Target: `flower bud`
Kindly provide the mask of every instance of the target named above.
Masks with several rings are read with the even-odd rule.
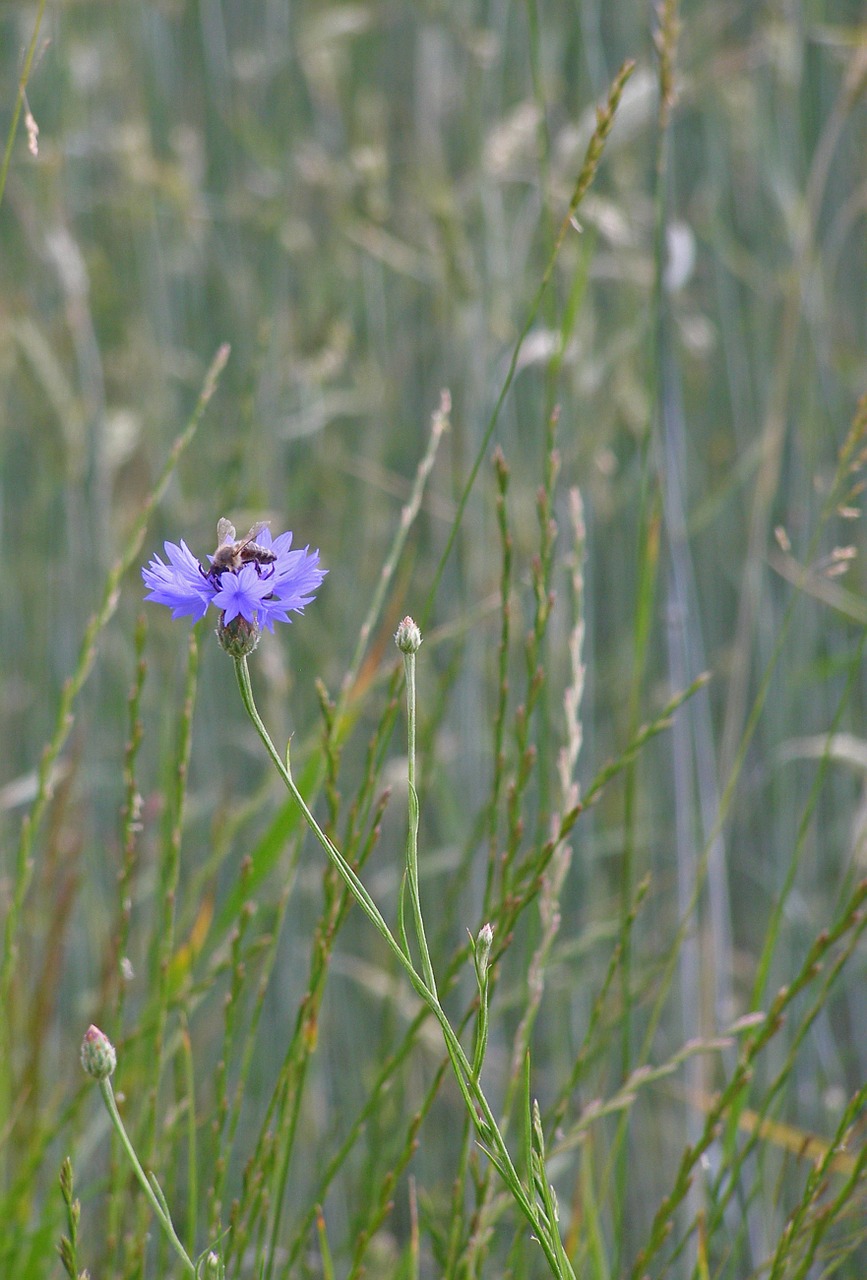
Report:
[[[413,654],[417,652],[422,642],[421,630],[410,616],[406,616],[399,625],[394,637],[397,647],[405,654]]]
[[[224,623],[222,614],[216,633],[220,646],[233,658],[240,658],[246,656],[255,650],[261,636],[261,629],[258,624],[249,622],[242,614],[239,614],[228,623]]]
[[[88,1029],[84,1037],[81,1048],[81,1064],[86,1073],[97,1080],[104,1080],[110,1077],[116,1068],[116,1051],[106,1035],[93,1024]]]
[[[484,984],[489,964],[493,938],[493,929],[490,923],[486,923],[480,930],[476,938],[474,949],[474,962],[479,983]]]

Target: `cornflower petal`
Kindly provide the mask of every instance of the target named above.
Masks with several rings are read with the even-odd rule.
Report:
[[[289,552],[281,556],[275,566],[276,571],[271,583],[271,593],[263,600],[260,620],[263,626],[272,630],[274,621],[290,622],[289,612],[303,612],[305,606],[312,600],[326,573],[318,567],[319,551],[311,552],[306,548],[299,551]]]
[[[203,617],[213,597],[213,591],[198,562],[182,539],[179,545],[167,541],[164,545],[169,564],[165,563],[159,556],[154,556],[147,567],[142,569],[142,575],[149,592],[144,599],[154,602],[164,604],[171,608],[173,617],[191,616],[195,622]]]

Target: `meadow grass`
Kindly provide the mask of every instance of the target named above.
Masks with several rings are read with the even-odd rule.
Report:
[[[867,1275],[863,654],[867,620],[857,552],[867,440],[864,343],[864,33],[858,5],[576,5],[99,4],[10,6],[0,18],[6,133],[0,180],[4,280],[1,522],[5,547],[0,1002],[0,1277],[354,1277],[807,1278]],[[263,517],[319,549],[329,577],[304,614],[234,662],[215,642],[215,615],[192,627],[142,600],[139,565],[182,536],[203,559],[222,515],[243,529]],[[81,1071],[78,1049],[91,1022],[116,1046],[117,1070],[96,1084]],[[422,646],[393,647],[407,613],[421,625]]]

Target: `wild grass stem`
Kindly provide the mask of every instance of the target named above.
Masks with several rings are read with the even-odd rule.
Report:
[[[34,847],[50,802],[55,782],[55,767],[73,728],[78,698],[89,676],[96,657],[99,638],[117,609],[122,579],[139,554],[149,519],[166,488],[184,452],[191,442],[229,356],[229,347],[224,344],[217,352],[205,376],[197,402],[186,426],[176,439],[154,487],[146,500],[118,557],[106,577],[100,601],[85,629],[74,671],[63,684],[53,732],[40,757],[35,799],[21,826],[13,877],[13,886],[4,924],[2,955],[0,962],[0,1007],[5,1011],[0,1023],[0,1133],[4,1128],[10,1114],[13,1085],[11,1043],[13,1031],[13,1007],[12,992],[23,908],[32,877]],[[0,1190],[4,1183],[7,1148],[4,1143],[0,1152]]]
[[[42,21],[46,7],[46,0],[39,0],[35,15],[32,34],[28,45],[19,79],[17,92],[2,159],[0,163],[0,203],[2,203],[10,163],[22,106],[25,99],[26,89],[35,58]]]

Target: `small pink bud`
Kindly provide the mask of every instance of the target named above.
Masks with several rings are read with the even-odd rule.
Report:
[[[405,654],[413,654],[417,652],[422,642],[420,629],[411,617],[407,616],[400,623],[394,637],[397,647]]]
[[[86,1073],[97,1080],[103,1080],[109,1078],[115,1070],[116,1064],[116,1051],[106,1035],[93,1024],[88,1029],[84,1037],[81,1048],[81,1060],[82,1066]]]

